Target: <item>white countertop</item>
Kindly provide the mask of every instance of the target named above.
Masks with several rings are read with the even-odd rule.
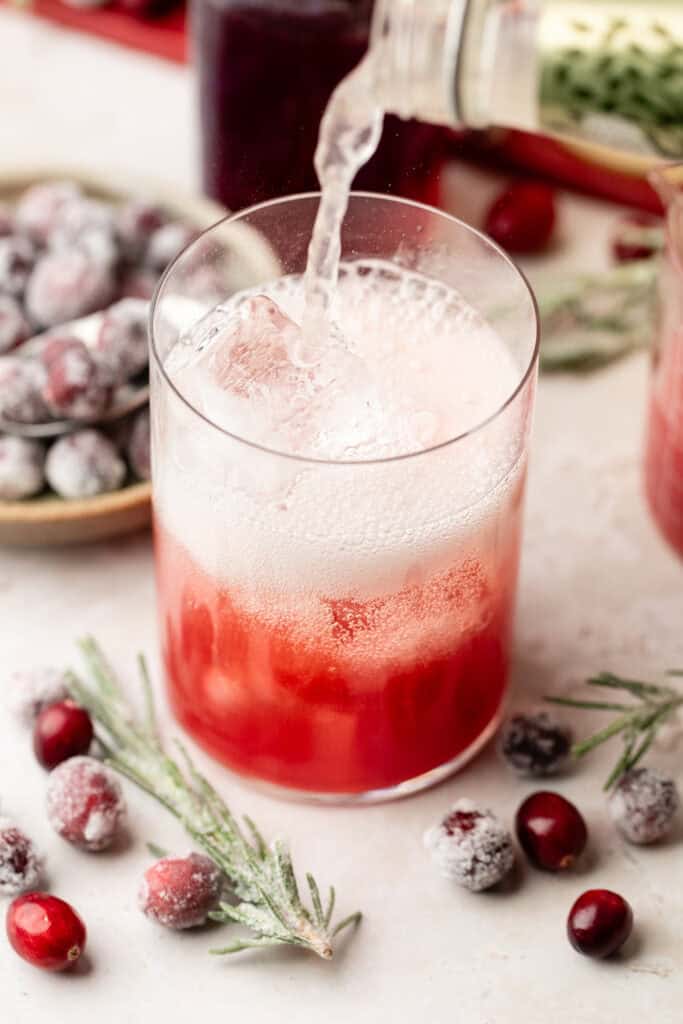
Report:
[[[472,896],[437,878],[421,847],[421,834],[457,796],[469,795],[508,819],[533,785],[512,780],[489,751],[458,776],[429,793],[395,804],[367,809],[327,809],[281,803],[257,794],[199,755],[199,759],[233,807],[254,817],[266,833],[290,836],[296,865],[337,886],[340,912],[363,908],[365,920],[331,964],[289,951],[244,954],[222,962],[205,955],[217,933],[171,934],[153,926],[135,908],[135,890],[148,860],[147,839],[180,853],[187,848],[183,834],[166,813],[128,786],[131,838],[123,850],[95,856],[79,855],[51,833],[43,811],[44,775],[32,758],[29,741],[0,709],[0,808],[18,818],[47,854],[52,890],[76,904],[89,926],[89,969],[67,976],[47,976],[20,962],[0,938],[0,1019],[10,1024],[179,1023],[189,1020],[358,1024],[547,1024],[640,1024],[646,1017],[660,1024],[680,1024],[683,993],[683,824],[670,844],[651,850],[625,846],[607,825],[600,786],[615,750],[602,750],[556,787],[578,803],[589,823],[592,853],[582,874],[555,878],[523,868],[516,891]],[[588,378],[542,378],[539,391],[527,511],[516,648],[515,701],[566,688],[600,668],[651,676],[683,663],[683,569],[658,538],[640,496],[640,453],[648,360],[642,354]],[[0,167],[67,162],[189,186],[194,183],[190,76],[180,68],[49,27],[0,10],[0,105],[3,141]],[[150,539],[144,536],[63,552],[0,551],[1,676],[18,667],[73,661],[73,637],[93,632],[132,681],[137,649],[157,658]],[[617,889],[632,902],[638,925],[627,956],[611,963],[594,963],[573,953],[564,936],[565,914],[578,892],[597,885]],[[589,200],[568,199],[562,206],[565,244],[557,263],[598,261],[609,215]],[[680,775],[680,747],[659,747],[652,757]],[[39,62],[52,79],[49,89],[36,81]]]

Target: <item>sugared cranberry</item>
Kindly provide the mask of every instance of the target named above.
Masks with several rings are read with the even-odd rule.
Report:
[[[0,292],[17,297],[23,295],[35,263],[35,249],[28,239],[18,236],[0,238]]]
[[[126,449],[128,460],[132,470],[136,477],[141,480],[149,480],[151,475],[150,452],[150,418],[149,409],[145,408],[138,413],[134,419]]]
[[[616,952],[625,942],[631,933],[633,924],[633,915],[630,905],[618,894],[606,889],[593,889],[585,892],[576,900],[571,909],[567,921],[567,932],[569,940],[574,949],[583,954],[599,958],[607,957]]]
[[[32,186],[22,195],[16,207],[15,216],[17,227],[40,245],[46,245],[49,237],[55,226],[57,217],[63,205],[80,195],[80,188],[74,183],[66,181],[56,181]]]
[[[20,345],[31,336],[31,327],[24,315],[21,307],[16,299],[10,295],[0,293],[0,354],[3,354]]]
[[[36,441],[8,435],[0,435],[0,501],[15,501],[31,497],[41,491],[45,484],[44,466],[45,454],[43,445]]]
[[[91,352],[80,339],[68,335],[52,337],[42,352],[42,360],[48,373],[43,394],[48,407],[54,416],[82,420],[93,419],[102,413],[108,405],[111,397],[111,389],[103,382],[99,368]]]
[[[516,817],[516,830],[520,844],[533,864],[540,868],[551,871],[560,871],[570,868],[583,851],[587,840],[587,829],[583,818],[575,806],[559,794],[547,791],[540,791],[531,795],[521,804]]]
[[[146,265],[155,272],[161,273],[181,251],[198,237],[198,232],[184,223],[178,222],[171,222],[157,229],[151,236],[147,250],[145,260]]]
[[[128,298],[115,303],[106,312],[102,321],[95,348],[96,352],[104,371],[113,383],[123,383],[144,369],[148,361],[148,339],[147,330],[149,303],[140,299]]]
[[[82,920],[70,905],[59,898],[46,893],[32,892],[16,898],[8,909],[6,925],[9,942],[17,954],[32,965],[42,969],[57,971],[70,967],[80,958],[86,943],[86,929]]]
[[[214,862],[205,855],[193,853],[184,858],[164,857],[145,871],[138,897],[140,909],[149,917],[169,929],[180,930],[199,926],[205,923],[210,912],[218,907],[225,882],[223,874]]]
[[[81,499],[116,490],[122,485],[126,475],[126,466],[111,441],[97,430],[84,429],[61,438],[51,446],[46,459],[45,470],[47,481],[56,493],[67,499]]]
[[[88,753],[94,735],[92,721],[87,711],[72,700],[68,699],[43,709],[36,719],[33,736],[34,750],[37,759],[46,769],[52,769],[69,758]]]
[[[572,741],[572,733],[570,728],[544,711],[526,714],[520,713],[511,716],[502,726],[499,741],[499,751],[506,763],[520,776],[535,777],[551,776],[560,772],[566,767],[570,757]]]
[[[0,818],[0,896],[15,896],[22,892],[36,888],[39,884],[42,872],[42,860],[36,852],[32,842],[13,822],[6,818]]]
[[[37,360],[11,355],[0,357],[0,416],[10,421],[21,423],[43,423],[51,418],[43,397],[43,392],[46,376],[45,368]]]
[[[48,779],[47,798],[47,810],[49,821],[58,834],[75,845],[92,852],[98,852],[110,846],[120,830],[126,811],[122,790],[118,781],[109,769],[93,758],[78,756],[63,762],[52,771]]]
[[[440,872],[444,876],[475,892],[487,889],[501,881],[510,871],[514,862],[514,853],[511,835],[490,811],[478,809],[470,800],[462,799],[454,804],[449,813],[439,824],[425,833],[424,842]]]
[[[621,218],[616,224],[612,233],[611,246],[612,256],[615,262],[622,263],[651,258],[659,252],[663,246],[663,229],[661,219],[645,213],[636,212]]]
[[[167,217],[161,207],[141,199],[134,199],[120,206],[116,214],[116,230],[122,245],[125,258],[131,262],[139,260],[143,257],[150,238],[154,233],[167,222]]]
[[[30,670],[15,671],[10,677],[8,686],[11,709],[23,726],[32,728],[39,713],[47,706],[67,699],[69,695],[66,675],[63,671],[49,667],[42,667]]]
[[[546,248],[551,238],[555,223],[555,198],[553,190],[547,185],[537,182],[515,182],[497,197],[487,212],[484,229],[501,247],[514,254],[530,254],[539,252]]]
[[[26,310],[33,321],[43,327],[52,327],[76,319],[106,306],[114,297],[115,283],[111,267],[107,262],[95,260],[86,252],[76,247],[48,253],[37,262],[26,287]]]
[[[608,805],[611,817],[619,830],[629,842],[636,844],[649,844],[664,838],[670,833],[680,802],[676,785],[673,780],[647,767],[637,767],[623,774],[609,796]]]

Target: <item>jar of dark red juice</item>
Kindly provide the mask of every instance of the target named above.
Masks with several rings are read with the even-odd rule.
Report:
[[[279,196],[318,188],[313,159],[321,117],[333,88],[361,58],[368,47],[373,0],[193,0],[194,59],[199,81],[203,182],[206,193],[233,209]],[[438,174],[441,152],[442,128],[387,117],[380,147],[370,162],[360,171],[354,186],[359,189],[390,192],[432,203],[438,202]]]

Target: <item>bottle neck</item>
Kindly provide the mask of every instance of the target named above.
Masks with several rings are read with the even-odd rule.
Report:
[[[435,123],[481,128],[496,124],[533,128],[537,125],[538,70],[537,35],[538,8],[536,0],[428,0],[376,0],[370,48],[382,51],[382,59],[377,61],[379,95],[386,109],[404,118],[414,117]]]

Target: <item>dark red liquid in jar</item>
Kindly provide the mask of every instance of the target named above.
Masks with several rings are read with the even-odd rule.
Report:
[[[372,0],[193,0],[194,58],[199,81],[203,181],[206,192],[234,211],[261,200],[319,188],[312,161],[321,118],[332,89],[358,62],[368,47]],[[442,129],[387,116],[379,151],[357,176],[354,188],[391,193],[436,204],[439,196],[438,173],[442,148]]]
[[[657,343],[654,362],[645,455],[645,488],[651,510],[660,531],[678,554],[683,558],[683,266],[669,251],[662,265],[660,284],[660,311]]]
[[[480,549],[485,558],[463,554],[427,579],[373,600],[307,595],[315,614],[279,615],[277,592],[264,599],[262,610],[235,585],[212,577],[157,519],[155,533],[157,584],[164,663],[172,706],[181,723],[216,758],[242,774],[301,791],[350,794],[388,788],[417,777],[468,752],[499,714],[506,687],[517,571],[523,480],[519,480],[496,515],[496,526]]]

